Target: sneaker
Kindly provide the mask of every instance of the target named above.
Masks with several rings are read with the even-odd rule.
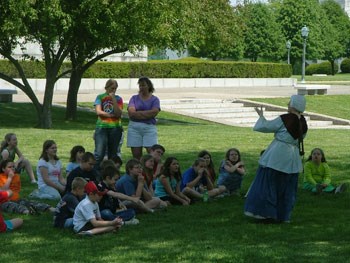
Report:
[[[257,219],[265,219],[267,218],[259,215],[256,215],[250,212],[246,211],[245,210],[244,214],[249,217],[251,217]]]
[[[218,199],[226,197],[227,196],[223,193],[224,194],[220,194],[214,197],[214,199]]]
[[[124,222],[124,225],[135,225],[139,224],[139,220],[135,218],[131,218],[133,219]]]
[[[336,194],[345,192],[347,190],[348,186],[346,183],[343,183],[341,184],[336,188],[335,193]]]
[[[37,181],[36,180],[32,180],[31,183],[32,184],[37,184]]]
[[[91,231],[82,231],[78,233],[79,236],[83,236],[92,237],[93,235]]]

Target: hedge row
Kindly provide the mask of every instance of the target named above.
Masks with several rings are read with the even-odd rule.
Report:
[[[84,78],[137,78],[141,76],[147,76],[151,78],[287,78],[292,75],[292,70],[291,66],[286,64],[268,63],[232,62],[214,62],[200,61],[196,62],[171,60],[173,61],[128,62],[100,62],[96,63],[84,74]],[[43,62],[27,61],[22,61],[21,64],[26,74],[27,78],[45,78],[45,70]],[[19,77],[17,72],[13,65],[7,61],[3,60],[0,63],[0,71],[10,76],[15,78]],[[69,63],[64,63],[63,68],[69,68]]]

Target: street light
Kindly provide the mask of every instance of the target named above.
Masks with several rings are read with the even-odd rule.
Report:
[[[290,53],[291,43],[289,39],[286,43],[287,53],[287,64],[290,64]]]
[[[302,65],[302,74],[301,83],[305,83],[305,62],[306,46],[306,42],[309,32],[309,31],[308,27],[304,25],[302,29],[301,30],[301,35],[303,39],[303,48]]]

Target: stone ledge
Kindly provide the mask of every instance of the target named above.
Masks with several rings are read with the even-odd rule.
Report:
[[[296,85],[297,80],[294,78],[151,78],[154,85],[155,89],[189,88],[217,88],[246,87],[291,87]],[[102,91],[105,84],[108,79],[89,79],[83,78],[80,87],[79,92],[95,90]],[[138,90],[137,78],[116,78],[119,85],[119,90]],[[46,81],[45,79],[27,79],[34,92],[44,92]],[[60,91],[67,92],[69,87],[69,79],[63,78],[57,81],[55,85],[55,92]],[[0,86],[12,87],[17,89],[16,87],[1,79],[0,80]],[[21,83],[23,82],[19,79],[15,79]]]
[[[12,102],[13,98],[13,95],[18,93],[16,89],[11,87],[7,88],[4,88],[0,87],[0,102]]]
[[[331,87],[330,85],[317,85],[303,84],[299,84],[293,87],[296,89],[297,89],[298,95],[323,95],[327,94],[328,89],[332,88]]]

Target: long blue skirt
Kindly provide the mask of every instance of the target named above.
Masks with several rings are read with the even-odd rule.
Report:
[[[289,222],[290,220],[292,210],[296,201],[296,196],[298,184],[298,173],[288,174],[266,167],[259,166],[256,177],[247,196],[244,209],[245,214],[257,218],[271,218],[283,222]]]

